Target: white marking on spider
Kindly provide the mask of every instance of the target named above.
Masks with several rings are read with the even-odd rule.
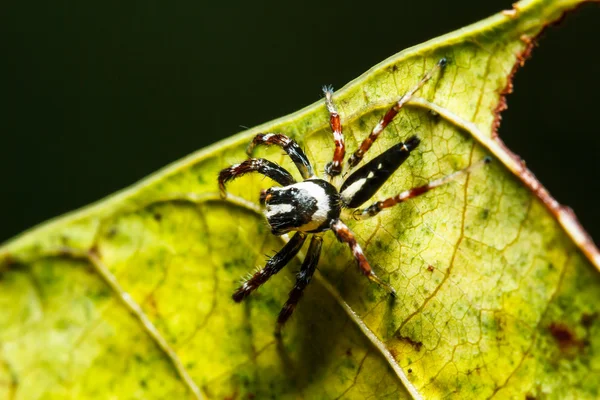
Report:
[[[276,204],[274,205],[267,205],[266,210],[267,208],[266,216],[267,218],[271,218],[276,215],[278,214],[287,213],[294,211],[294,207],[290,204]]]
[[[375,127],[373,130],[373,135],[378,135],[383,129],[383,125],[380,121]]]
[[[366,184],[367,180],[367,178],[362,178],[353,183],[346,188],[340,194],[342,198],[345,202],[350,202],[351,200],[360,189]]]
[[[299,227],[298,230],[306,232],[315,230],[328,220],[328,214],[330,211],[330,198],[322,187],[310,181],[306,181],[291,185],[303,190],[304,190],[313,198],[317,201],[316,210],[312,216],[310,222]]]

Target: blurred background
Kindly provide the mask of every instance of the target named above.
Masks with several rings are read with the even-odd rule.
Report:
[[[244,129],[293,112],[320,99],[320,86],[327,83],[339,88],[374,65],[401,50],[479,20],[511,6],[511,1],[489,0],[367,2],[307,0],[300,2],[230,0],[226,2],[190,1],[5,1],[0,6],[0,95],[4,104],[0,109],[1,154],[0,243],[34,225],[97,200],[131,184],[183,156]],[[561,203],[571,206],[598,244],[600,240],[600,208],[596,197],[600,189],[596,158],[600,153],[598,118],[599,92],[600,6],[589,4],[569,15],[559,26],[548,29],[527,64],[515,77],[515,93],[509,96],[500,134],[509,147],[522,156],[539,179]]]

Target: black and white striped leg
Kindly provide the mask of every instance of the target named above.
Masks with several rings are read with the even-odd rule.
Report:
[[[235,292],[232,296],[233,300],[237,302],[240,302],[251,294],[255,290],[259,288],[263,284],[271,277],[276,274],[294,258],[305,242],[307,235],[301,232],[297,232],[280,251],[268,260],[264,268],[258,271],[240,287]]]
[[[338,240],[342,243],[348,244],[357,263],[363,274],[368,277],[368,279],[379,285],[388,291],[392,296],[396,297],[396,292],[390,285],[379,278],[372,269],[360,246],[356,240],[353,233],[351,231],[341,220],[337,219],[331,223],[331,228]]]
[[[372,130],[369,136],[363,141],[359,147],[351,156],[348,160],[349,169],[355,167],[363,158],[366,153],[371,147],[380,134],[393,120],[402,108],[426,82],[428,82],[436,71],[446,66],[447,62],[446,58],[442,58],[438,62],[430,71],[426,73],[420,81],[407,92],[397,101],[391,107]]]
[[[271,133],[264,134],[259,134],[255,136],[253,140],[246,149],[248,155],[252,156],[254,149],[257,145],[275,145],[281,147],[293,161],[303,178],[304,179],[308,179],[314,176],[314,172],[311,164],[304,152],[296,142],[283,134]]]
[[[218,181],[221,197],[225,198],[226,196],[225,184],[230,181],[240,177],[251,172],[257,172],[266,176],[272,179],[281,185],[286,186],[295,183],[295,181],[291,174],[283,168],[276,164],[265,159],[257,158],[251,158],[239,164],[233,165],[220,171],[218,178]]]
[[[412,151],[419,145],[420,140],[417,136],[412,136],[402,143],[396,144],[361,167],[353,173],[345,180],[340,189],[340,195],[345,207],[352,208],[359,207],[371,198],[409,156]]]
[[[326,102],[326,106],[330,115],[330,125],[333,135],[335,147],[332,161],[327,164],[324,171],[330,176],[336,176],[340,174],[342,170],[342,166],[345,155],[345,144],[340,117],[333,101],[333,88],[325,86],[323,90]]]
[[[469,173],[473,170],[491,162],[491,158],[487,157],[482,160],[468,167],[436,180],[430,182],[424,185],[404,191],[393,197],[380,201],[376,202],[364,209],[358,209],[353,212],[354,219],[366,219],[374,216],[384,209],[392,207],[407,200],[421,195],[433,189],[443,185],[449,183],[462,175]]]
[[[294,311],[306,287],[309,283],[316,269],[320,256],[322,244],[322,238],[316,235],[312,237],[310,245],[300,271],[297,275],[295,284],[289,294],[289,298],[280,312],[278,318],[278,324],[277,331],[280,331],[282,325],[287,321]]]

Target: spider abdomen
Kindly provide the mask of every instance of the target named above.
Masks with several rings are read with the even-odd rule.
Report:
[[[339,217],[341,210],[341,204],[339,195],[335,187],[325,180],[315,178],[281,187],[272,187],[265,192],[265,204],[266,208],[265,215],[274,235],[280,235],[292,231],[298,231],[312,233],[328,230],[331,221]]]

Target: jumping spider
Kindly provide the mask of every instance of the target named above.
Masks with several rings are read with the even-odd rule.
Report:
[[[225,183],[250,172],[258,172],[279,183],[282,187],[272,187],[261,192],[260,201],[265,207],[265,215],[273,234],[279,236],[292,231],[296,232],[280,251],[267,261],[266,266],[248,279],[233,294],[233,301],[240,302],[285,266],[299,251],[309,235],[313,233],[309,248],[288,299],[278,317],[278,330],[289,319],[316,269],[322,246],[322,234],[330,229],[341,243],[347,243],[361,271],[372,281],[386,289],[394,297],[395,290],[375,274],[353,234],[340,218],[342,208],[355,208],[353,215],[357,220],[376,216],[380,211],[427,192],[450,181],[458,175],[467,172],[476,164],[447,176],[401,193],[393,197],[374,203],[365,209],[356,209],[371,198],[420,143],[420,139],[415,136],[393,146],[348,176],[339,189],[326,180],[317,177],[306,155],[295,141],[282,134],[268,133],[256,135],[246,150],[250,158],[256,145],[275,145],[281,147],[295,164],[304,180],[297,183],[287,170],[272,162],[261,158],[252,158],[222,170],[219,174],[218,181],[222,197],[226,196]],[[378,136],[411,98],[433,75],[436,71],[444,68],[447,62],[443,57],[415,86],[394,103],[347,162],[349,170],[359,164]],[[335,147],[332,161],[326,165],[325,172],[330,178],[341,174],[345,153],[344,139],[339,115],[332,99],[332,89],[325,87],[324,92],[326,106],[329,112]]]

